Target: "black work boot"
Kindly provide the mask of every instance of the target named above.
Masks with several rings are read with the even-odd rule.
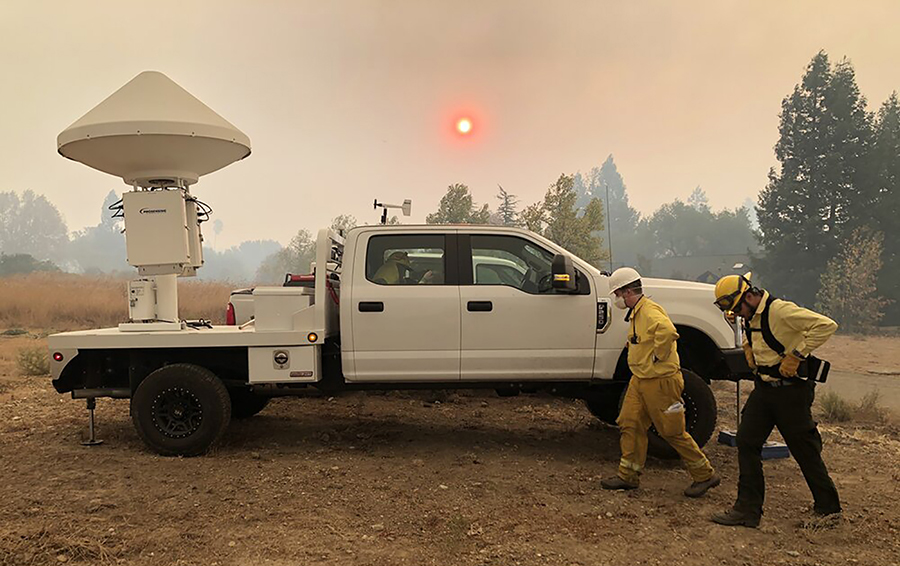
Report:
[[[614,476],[614,477],[601,480],[601,488],[609,490],[632,490],[638,488],[638,483],[630,482],[623,479],[618,476]]]
[[[743,526],[753,528],[759,527],[760,519],[759,515],[739,511],[732,509],[724,513],[718,513],[711,516],[711,521],[721,525],[730,526]]]
[[[707,480],[700,482],[694,482],[684,490],[684,495],[688,497],[697,498],[703,496],[708,490],[717,486],[721,483],[721,479],[716,473]]]

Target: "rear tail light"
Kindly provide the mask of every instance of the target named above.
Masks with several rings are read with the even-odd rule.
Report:
[[[236,325],[236,319],[234,305],[230,302],[228,302],[226,310],[226,325]]]
[[[286,286],[307,286],[315,282],[315,274],[308,274],[298,275],[287,273],[283,285]]]
[[[55,352],[52,356],[53,360],[57,362],[61,362],[64,358],[63,354],[59,352]]]

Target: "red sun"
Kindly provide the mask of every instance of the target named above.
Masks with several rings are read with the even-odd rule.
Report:
[[[467,118],[460,118],[456,124],[456,130],[459,134],[464,136],[469,134],[472,132],[473,126],[471,119]]]

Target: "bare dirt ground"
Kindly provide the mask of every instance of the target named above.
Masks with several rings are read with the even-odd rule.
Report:
[[[43,343],[40,338],[0,336],[0,565],[83,564],[193,565],[320,564],[554,565],[691,564],[900,565],[900,432],[895,421],[821,426],[826,460],[845,503],[845,518],[835,529],[800,527],[798,521],[809,518],[810,496],[794,460],[767,461],[767,506],[761,529],[729,529],[708,523],[707,516],[732,504],[737,476],[736,450],[710,442],[706,452],[723,477],[723,484],[702,500],[689,500],[680,495],[689,478],[678,464],[651,459],[640,491],[615,494],[598,489],[599,477],[613,472],[619,457],[616,431],[595,421],[578,402],[535,395],[503,399],[483,393],[437,397],[433,394],[348,395],[336,398],[275,399],[258,417],[232,424],[225,442],[211,455],[194,459],[161,458],[146,450],[131,427],[127,401],[98,401],[99,447],[87,448],[79,444],[87,425],[83,403],[55,393],[47,378],[24,378],[16,375],[14,356],[19,347]],[[721,427],[734,424],[734,384],[716,383]],[[846,357],[844,371],[866,371]],[[900,354],[893,345],[894,357],[884,362],[900,368]]]

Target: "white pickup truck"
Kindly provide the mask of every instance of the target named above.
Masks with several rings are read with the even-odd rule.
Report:
[[[49,338],[53,383],[57,391],[78,398],[130,398],[133,423],[148,447],[163,455],[197,455],[205,452],[225,433],[230,418],[249,417],[263,409],[270,397],[316,388],[330,394],[350,390],[490,388],[502,396],[541,391],[584,400],[593,416],[613,424],[630,374],[625,361],[626,325],[623,312],[611,309],[607,275],[541,236],[521,229],[492,226],[359,226],[344,236],[326,228],[318,233],[315,275],[299,286],[261,287],[232,294],[229,326],[190,324],[179,330],[132,334],[106,329],[55,334]],[[701,446],[708,441],[716,424],[716,403],[708,384],[713,379],[741,379],[747,370],[735,331],[713,305],[712,286],[684,281],[644,279],[645,292],[665,307],[680,333],[678,348],[685,376],[684,398],[688,430]],[[674,454],[654,433],[650,449],[662,457]]]

